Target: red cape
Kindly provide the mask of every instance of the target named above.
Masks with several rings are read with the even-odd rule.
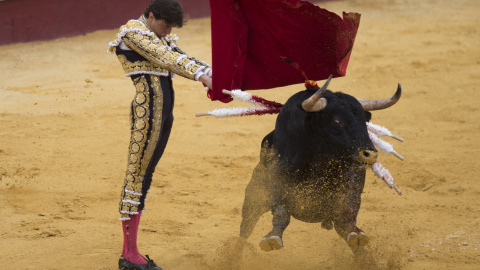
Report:
[[[320,8],[306,1],[294,0],[210,0],[212,37],[212,47],[213,89],[208,92],[209,99],[226,102],[230,101],[229,96],[222,93],[223,89],[231,90],[236,89],[246,90],[265,89],[306,82],[305,78],[287,63],[278,58],[282,56],[298,63],[310,80],[324,80],[331,74],[335,77],[344,76],[345,74],[359,24],[360,14],[356,13],[343,13],[343,19],[336,14]]]

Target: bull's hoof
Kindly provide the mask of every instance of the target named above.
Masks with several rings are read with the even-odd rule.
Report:
[[[362,232],[358,233],[352,232],[347,236],[346,242],[349,247],[353,248],[361,246],[360,247],[366,246],[369,242],[369,237],[366,233]]]
[[[268,236],[264,237],[263,238],[259,244],[262,250],[266,251],[277,250],[281,249],[283,247],[283,243],[282,239],[278,236]]]

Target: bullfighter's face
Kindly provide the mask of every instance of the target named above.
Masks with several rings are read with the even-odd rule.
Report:
[[[159,37],[165,37],[169,34],[171,33],[172,26],[167,24],[164,19],[161,19],[157,20],[154,16],[152,12],[150,12],[148,17],[146,21],[155,34]]]

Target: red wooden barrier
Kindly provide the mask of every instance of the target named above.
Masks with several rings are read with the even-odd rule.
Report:
[[[24,42],[40,40],[45,40],[77,35],[90,32],[101,29],[113,29],[118,27],[130,19],[137,19],[143,12],[150,2],[150,0],[0,0],[0,45],[20,42]],[[208,17],[210,13],[209,4],[208,0],[179,0],[183,5],[186,14],[191,18]]]

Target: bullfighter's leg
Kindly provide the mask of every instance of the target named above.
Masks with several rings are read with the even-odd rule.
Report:
[[[350,181],[349,183],[350,187],[346,190],[349,190],[339,207],[339,213],[338,218],[334,222],[336,231],[342,238],[346,240],[347,245],[353,249],[365,246],[369,243],[369,236],[359,228],[356,225],[356,221],[361,202],[361,193],[363,189],[365,176],[365,170],[355,168],[351,168],[349,172]]]
[[[119,261],[119,266],[121,267],[132,263],[142,265],[149,261],[137,250],[137,236],[140,219],[155,168],[163,153],[169,137],[173,121],[173,91],[171,78],[148,75],[136,75],[131,77],[137,91],[131,106],[131,136],[129,148],[128,164],[121,193],[119,205],[124,236],[124,242],[122,256]]]
[[[276,205],[272,211],[273,217],[272,221],[273,227],[272,231],[265,236],[261,241],[259,245],[265,251],[277,250],[282,248],[283,246],[282,236],[284,231],[290,222],[290,215],[284,207],[280,205]]]

